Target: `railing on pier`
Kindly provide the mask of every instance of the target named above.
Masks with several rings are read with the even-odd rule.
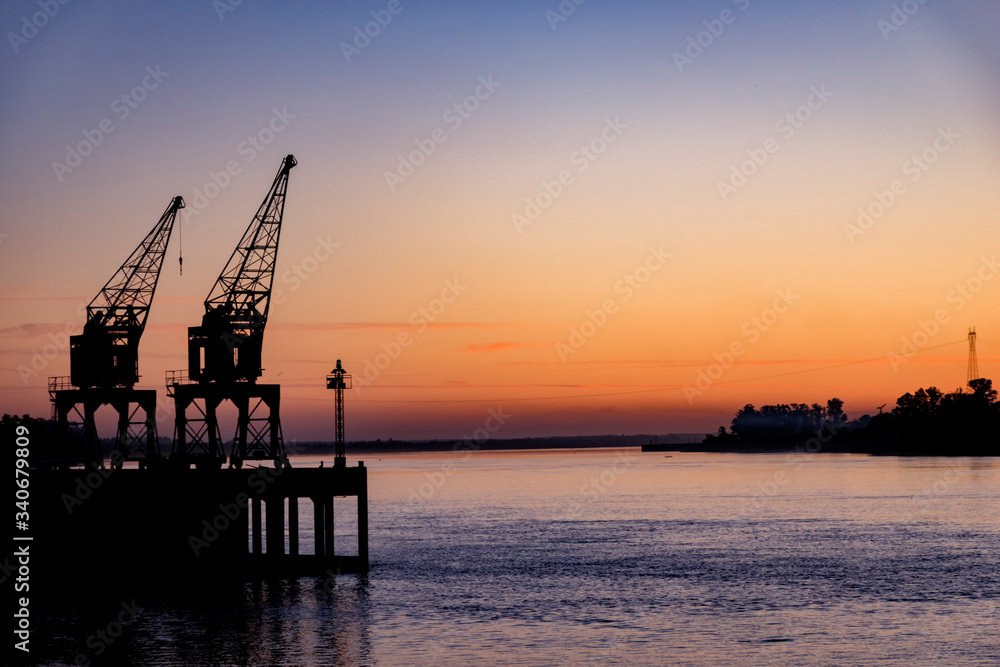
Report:
[[[172,387],[176,385],[183,385],[196,384],[196,382],[190,379],[188,370],[184,369],[185,370],[169,370],[165,372],[165,380],[168,396],[173,396]]]
[[[55,392],[60,391],[71,390],[76,388],[71,381],[71,376],[50,376],[48,379],[48,392],[51,400],[55,400]]]

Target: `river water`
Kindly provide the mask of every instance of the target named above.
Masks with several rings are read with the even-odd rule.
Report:
[[[101,658],[82,643],[94,625],[69,621],[54,642],[61,657],[51,664],[72,663],[79,652],[98,665],[106,658],[136,664],[383,665],[1000,665],[1000,458],[906,458],[841,455],[642,453],[634,449],[369,455],[371,573],[366,578],[350,575],[255,584],[211,595],[187,595],[138,601],[144,611]],[[337,499],[338,554],[356,549],[352,501]],[[310,503],[302,503],[301,526],[311,526]],[[317,465],[318,459],[299,458],[294,466]]]

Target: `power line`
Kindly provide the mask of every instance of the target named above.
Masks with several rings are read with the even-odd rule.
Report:
[[[537,397],[532,398],[528,397],[495,398],[481,399],[386,399],[382,400],[360,399],[351,399],[356,403],[481,403],[538,401],[576,399],[630,395],[677,390],[690,385],[678,384],[658,388],[589,394],[583,394]],[[719,385],[734,384],[816,372],[837,368],[879,361],[885,361],[885,355],[876,357],[809,369],[788,372],[769,375],[718,382],[714,382],[712,386]],[[923,351],[941,348],[966,342],[961,340],[924,348]]]

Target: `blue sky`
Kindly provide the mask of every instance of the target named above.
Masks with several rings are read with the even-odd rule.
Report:
[[[190,204],[183,227],[184,277],[165,273],[142,348],[144,383],[161,388],[162,370],[183,366],[183,328],[197,323],[202,301],[287,152],[300,161],[291,178],[279,273],[304,265],[323,241],[338,244],[335,255],[298,284],[277,280],[288,292],[265,342],[265,365],[286,384],[292,437],[319,433],[325,396],[310,385],[339,355],[359,369],[455,276],[471,287],[441,318],[454,326],[429,331],[358,400],[358,437],[456,435],[504,397],[526,402],[510,434],[712,429],[746,401],[823,401],[835,392],[864,411],[922,383],[950,386],[967,326],[981,327],[981,355],[996,355],[997,293],[985,290],[943,332],[944,358],[929,350],[900,372],[878,363],[847,372],[762,381],[794,361],[803,370],[832,360],[886,356],[997,246],[1000,82],[1000,6],[984,2],[927,2],[902,21],[892,2],[585,2],[558,24],[549,21],[560,2],[467,3],[414,1],[386,2],[244,2],[221,14],[213,2],[67,3],[29,38],[16,38],[42,9],[40,3],[15,0],[0,10],[5,38],[0,111],[1,283],[5,291],[0,349],[0,402],[17,411],[47,412],[43,375],[68,373],[68,353],[25,382],[15,370],[47,343],[42,331],[70,322],[178,193]],[[738,387],[718,387],[693,406],[678,390],[737,335],[743,322],[789,284],[804,293],[803,304],[727,375]],[[569,362],[560,360],[556,347],[652,246],[671,249],[674,263]],[[845,236],[844,227],[948,126],[961,137],[861,239]],[[772,136],[780,147],[731,199],[720,199],[718,184]],[[567,168],[573,182],[531,227],[518,231],[511,219]],[[833,93],[790,138],[778,135],[775,125],[823,85]],[[437,129],[447,138],[392,190],[386,176]],[[626,127],[584,171],[571,158],[615,120]],[[456,128],[445,121],[447,111],[471,98],[484,78],[498,84]],[[52,167],[102,126],[114,125],[71,172]],[[348,61],[343,52],[374,13],[392,18]],[[435,400],[435,424],[420,409],[394,403],[391,433],[380,401],[414,401]],[[654,391],[643,398],[601,399],[610,412],[594,411],[595,395],[642,386]],[[145,81],[150,87],[124,118],[122,100]],[[196,211],[195,203],[214,180],[227,182]],[[246,148],[250,136],[271,138],[260,150]],[[649,373],[629,371],[638,362],[655,364]],[[456,391],[483,403],[458,404]],[[675,53],[694,55],[679,69]],[[231,161],[240,173],[220,177]]]

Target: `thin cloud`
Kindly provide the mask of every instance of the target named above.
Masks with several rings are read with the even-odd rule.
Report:
[[[510,323],[496,322],[428,322],[420,321],[419,326],[408,322],[354,322],[297,324],[289,323],[268,323],[268,327],[279,328],[291,328],[297,330],[315,330],[319,331],[340,330],[366,330],[379,329],[406,330],[414,328],[441,329],[486,328],[497,328],[511,326]]]
[[[66,324],[39,323],[27,323],[0,329],[0,335],[30,337],[43,335],[49,333],[65,333],[66,329]]]
[[[0,301],[27,301],[31,302],[44,301],[65,301],[89,303],[92,297],[88,298],[83,297],[63,296],[55,296],[40,295],[36,296],[4,296],[0,297]]]
[[[509,349],[528,348],[553,345],[551,342],[520,343],[516,342],[495,342],[484,344],[471,344],[462,349],[462,351],[482,352],[485,351],[496,351]]]
[[[717,362],[711,358],[697,361],[682,360],[676,361],[597,360],[582,360],[574,363],[580,366],[650,368],[691,368],[702,369]],[[839,358],[780,359],[738,360],[731,363],[730,367],[742,367],[803,364],[811,365],[820,364],[838,365],[860,363],[871,359],[867,357],[845,357]],[[507,362],[508,366],[564,366],[563,362],[557,361],[518,360]],[[928,355],[922,355],[922,360],[965,358],[960,355],[932,356]]]

